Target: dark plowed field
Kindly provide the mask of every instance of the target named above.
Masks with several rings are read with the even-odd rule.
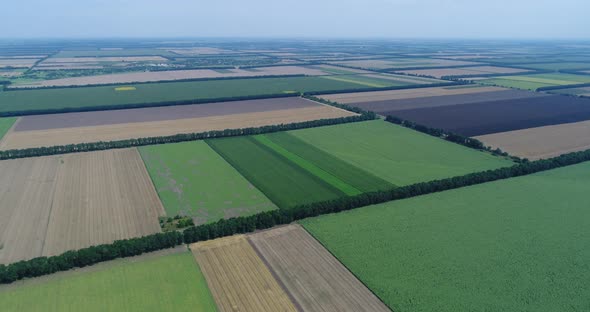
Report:
[[[505,91],[497,91],[466,94],[438,96],[404,99],[390,100],[369,102],[350,104],[360,108],[380,113],[393,111],[424,108],[445,106],[467,104],[493,101],[544,97],[548,95],[518,90],[507,90]]]
[[[224,102],[207,104],[199,104],[176,106],[131,109],[104,111],[25,116],[21,118],[13,131],[20,131],[43,130],[61,128],[94,126],[129,123],[171,120],[190,118],[206,117],[246,113],[254,113],[259,112],[310,107],[318,105],[311,101],[296,97],[255,100]]]
[[[590,120],[590,100],[566,96],[544,96],[520,99],[482,102],[478,103],[447,106],[395,111],[380,112],[385,115],[392,115],[434,128],[442,128],[466,136],[474,136],[556,124],[576,122]]]

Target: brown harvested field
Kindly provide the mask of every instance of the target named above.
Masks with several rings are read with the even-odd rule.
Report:
[[[485,135],[476,137],[486,145],[501,149],[513,155],[534,160],[555,157],[566,153],[590,149],[590,121],[583,121],[581,122],[571,123],[524,129],[520,130]]]
[[[9,263],[41,256],[51,256],[70,250],[111,242],[120,239],[142,236],[160,232],[158,217],[166,214],[136,148],[88,153],[84,153],[0,161],[0,216],[0,263]]]
[[[290,225],[249,235],[250,240],[257,250],[303,311],[322,311],[327,312],[348,311],[352,312],[369,311],[391,311],[388,307],[382,302],[316,240],[299,225]]]
[[[271,111],[312,107],[318,107],[319,103],[298,97],[287,97],[287,98],[234,101],[214,103],[144,108],[85,112],[41,115],[33,115],[21,117],[18,123],[14,127],[14,131],[22,131],[43,130],[74,127],[84,127],[117,124],[158,121],[217,116]]]
[[[95,85],[119,83],[136,83],[160,81],[169,81],[190,79],[237,77],[272,76],[299,75],[306,75],[313,76],[328,74],[320,69],[297,66],[274,66],[270,67],[258,67],[255,71],[239,69],[227,69],[227,73],[208,69],[184,70],[179,70],[148,72],[139,72],[77,77],[47,80],[36,82],[29,84],[15,85],[14,88],[22,87],[51,86],[66,86]]]
[[[530,72],[530,70],[503,67],[489,66],[478,66],[474,67],[452,68],[423,69],[425,70],[409,70],[399,71],[402,73],[413,75],[421,75],[430,76],[434,77],[439,78],[446,76],[472,76],[476,75],[499,74],[506,74],[521,73]]]
[[[211,292],[220,312],[261,312],[298,311],[263,262],[243,235],[238,235],[194,244],[190,247],[206,279]]]
[[[353,113],[329,106],[319,105],[314,107],[287,109],[263,112],[237,114],[150,122],[142,122],[99,126],[66,128],[29,131],[13,131],[6,135],[0,145],[2,150],[73,144],[89,142],[122,140],[124,139],[173,135],[181,133],[189,133],[264,126],[342,117],[355,115]]]
[[[411,99],[416,98],[436,96],[455,95],[480,93],[484,92],[505,91],[508,89],[498,87],[476,86],[465,88],[440,87],[409,89],[365,92],[345,93],[338,94],[322,95],[320,97],[324,99],[337,102],[343,104],[348,104],[394,100]]]

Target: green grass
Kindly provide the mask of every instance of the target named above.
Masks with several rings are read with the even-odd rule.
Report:
[[[307,143],[395,185],[400,186],[455,176],[512,165],[510,161],[449,142],[380,120],[346,124],[333,126],[290,131],[289,133]]]
[[[361,194],[362,192],[336,176],[322,169],[306,159],[299,156],[291,152],[268,138],[264,135],[258,135],[253,137],[255,139],[275,152],[297,165],[311,174],[321,179],[327,183],[343,192],[345,194],[351,196]]]
[[[206,141],[210,146],[277,205],[281,208],[289,208],[297,205],[333,199],[343,196],[343,193],[323,180],[305,170],[299,166],[258,141],[252,137],[235,137],[210,140]]]
[[[548,74],[521,75],[513,76],[503,76],[495,78],[481,80],[477,80],[476,83],[491,85],[496,85],[506,87],[531,90],[535,90],[541,87],[566,85],[586,83],[590,83],[590,76],[568,74],[556,73],[552,73]]]
[[[524,177],[515,178],[377,205],[302,221],[304,226],[389,306],[395,311],[585,311],[590,307],[590,269],[587,262],[590,257],[590,196],[590,162],[544,172]]]
[[[287,91],[311,91],[356,89],[364,87],[357,83],[330,80],[320,77],[286,77],[281,78],[241,79],[160,83],[138,84],[127,84],[130,86],[134,86],[137,90],[124,92],[116,91],[114,86],[48,89],[36,90],[23,90],[0,92],[0,112],[13,111],[23,111],[39,109],[55,109],[102,106],[107,105],[125,105],[157,102],[190,100],[195,99],[206,100],[242,96],[252,96],[278,94]]]
[[[197,224],[212,222],[224,218],[249,215],[277,208],[274,204],[252,185],[203,141],[147,146],[138,148],[142,157],[168,216],[184,215],[194,217]]]
[[[69,272],[40,281],[29,280],[20,285],[12,285],[0,291],[0,310],[7,312],[12,311],[27,312],[40,311],[47,312],[82,311],[86,312],[105,311],[216,311],[216,307],[201,271],[190,252],[168,255],[145,260],[122,260],[107,264],[99,268],[91,268],[91,272]]]
[[[0,140],[2,139],[4,135],[8,132],[14,123],[17,119],[18,118],[14,118],[9,117],[5,118],[0,118]]]
[[[345,162],[338,158],[332,155],[327,153],[322,150],[299,139],[293,135],[286,132],[276,132],[278,133],[266,134],[265,136],[275,143],[286,149],[290,152],[312,163],[323,170],[345,182],[362,192],[367,192],[391,189],[394,185],[370,173],[350,164]]]

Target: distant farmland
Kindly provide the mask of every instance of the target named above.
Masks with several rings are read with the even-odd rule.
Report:
[[[140,152],[165,208],[168,216],[185,215],[193,217],[197,224],[212,222],[225,218],[244,216],[271,209],[276,209],[275,205],[263,194],[252,185],[203,141],[201,141],[140,147]]]
[[[590,253],[587,247],[590,235],[590,198],[586,195],[590,190],[590,162],[535,174],[407,199],[302,221],[303,225],[349,269],[395,311],[548,311],[584,311],[590,303],[587,294],[590,283],[590,274],[585,265]]]
[[[513,68],[504,67],[488,66],[476,66],[474,67],[446,68],[429,69],[415,70],[404,70],[399,72],[414,75],[421,75],[430,76],[434,77],[439,78],[446,76],[470,76],[477,75],[500,74],[508,74],[530,72],[530,70]]]
[[[401,186],[421,182],[444,178],[511,165],[509,161],[435,138],[418,132],[382,121],[368,121],[341,125],[290,131],[288,133],[317,148],[340,159],[345,162],[368,172],[397,186]]]
[[[8,312],[59,311],[85,311],[89,312],[116,311],[165,311],[169,310],[182,311],[211,312],[217,311],[216,307],[201,271],[190,253],[185,252],[177,254],[144,256],[140,259],[126,260],[119,260],[94,266],[90,269],[83,269],[45,278],[30,280],[14,285],[0,287],[0,300],[2,304],[2,311]]]
[[[17,119],[18,118],[12,118],[8,117],[6,118],[0,118],[0,142],[1,142],[6,133],[9,131]]]
[[[356,114],[338,108],[295,97],[284,98],[228,102],[180,106],[92,112],[26,116],[22,117],[18,125],[0,144],[1,149],[13,149],[71,144],[102,141],[112,141],[136,138],[167,136],[183,133],[189,133],[263,126],[351,116]]]
[[[36,90],[19,90],[0,92],[0,113],[11,112],[32,112],[40,110],[78,109],[96,109],[106,106],[122,106],[143,105],[147,103],[199,100],[204,101],[225,98],[279,94],[307,91],[338,90],[367,88],[367,86],[355,82],[331,80],[321,77],[289,77],[283,78],[240,79],[182,82],[154,83],[144,84],[130,84],[136,89],[129,91],[116,91],[114,86],[46,89]]]
[[[496,85],[506,87],[531,90],[537,90],[538,88],[552,86],[562,86],[586,83],[590,83],[590,76],[584,75],[578,75],[558,73],[552,73],[550,74],[522,75],[514,76],[507,76],[480,80],[476,80],[477,83],[488,85]]]
[[[406,110],[392,112],[393,115],[431,127],[444,129],[467,136],[474,136],[557,124],[576,122],[590,119],[590,100],[574,97],[554,95],[538,97],[508,100],[484,102],[469,104]]]
[[[1,172],[0,179],[0,229],[0,241],[3,247],[0,251],[0,263],[7,263],[42,256],[57,255],[66,251],[111,242],[118,239],[136,237],[160,232],[158,217],[164,215],[164,211],[138,152],[134,149],[106,151],[0,161]]]

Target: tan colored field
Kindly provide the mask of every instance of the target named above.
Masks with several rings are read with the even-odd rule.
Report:
[[[503,91],[508,89],[497,87],[479,87],[459,88],[437,87],[427,88],[411,89],[365,92],[347,93],[326,95],[322,95],[321,98],[343,104],[379,101],[394,100],[417,98],[436,96],[453,95],[470,94],[484,92]]]
[[[494,147],[498,147],[509,154],[534,160],[554,157],[566,153],[590,149],[590,121],[579,122],[540,127],[526,129],[485,135],[476,137],[486,145]]]
[[[56,86],[89,85],[119,83],[147,82],[160,81],[169,81],[187,79],[236,77],[272,76],[291,75],[308,75],[312,76],[328,74],[322,70],[297,66],[275,66],[271,67],[263,67],[257,68],[257,72],[240,69],[227,69],[231,72],[223,73],[213,70],[206,69],[190,70],[177,70],[167,71],[145,72],[127,73],[103,75],[80,77],[67,78],[48,80],[27,84],[19,85],[13,87]]]
[[[261,312],[298,311],[283,290],[243,235],[238,235],[194,244],[190,247],[202,270],[217,306],[221,312]]]
[[[0,251],[0,263],[8,263],[40,256],[56,255],[66,251],[111,242],[115,240],[152,234],[160,231],[158,217],[166,214],[136,148],[95,152],[0,161],[0,243],[3,247]]]
[[[497,74],[506,74],[521,73],[530,72],[530,70],[512,68],[491,66],[477,66],[475,67],[453,68],[423,69],[425,70],[409,70],[399,71],[402,73],[414,75],[423,75],[430,76],[438,78],[445,76],[461,76],[474,75]]]
[[[290,225],[257,233],[248,237],[290,294],[301,307],[303,311],[348,311],[352,312],[371,311],[391,311],[388,307],[382,302],[333,256],[305,230],[298,225]]]
[[[0,59],[0,68],[9,67],[30,67],[34,65],[38,60],[39,59]]]
[[[321,119],[335,118],[356,115],[350,112],[326,105],[317,105],[319,106],[291,109],[277,110],[271,111],[207,117],[148,122],[129,123],[87,127],[80,127],[27,131],[13,131],[7,134],[0,144],[2,150],[73,144],[87,142],[108,141],[136,138],[172,135],[182,133],[205,132],[205,131],[231,129],[291,123]]]

